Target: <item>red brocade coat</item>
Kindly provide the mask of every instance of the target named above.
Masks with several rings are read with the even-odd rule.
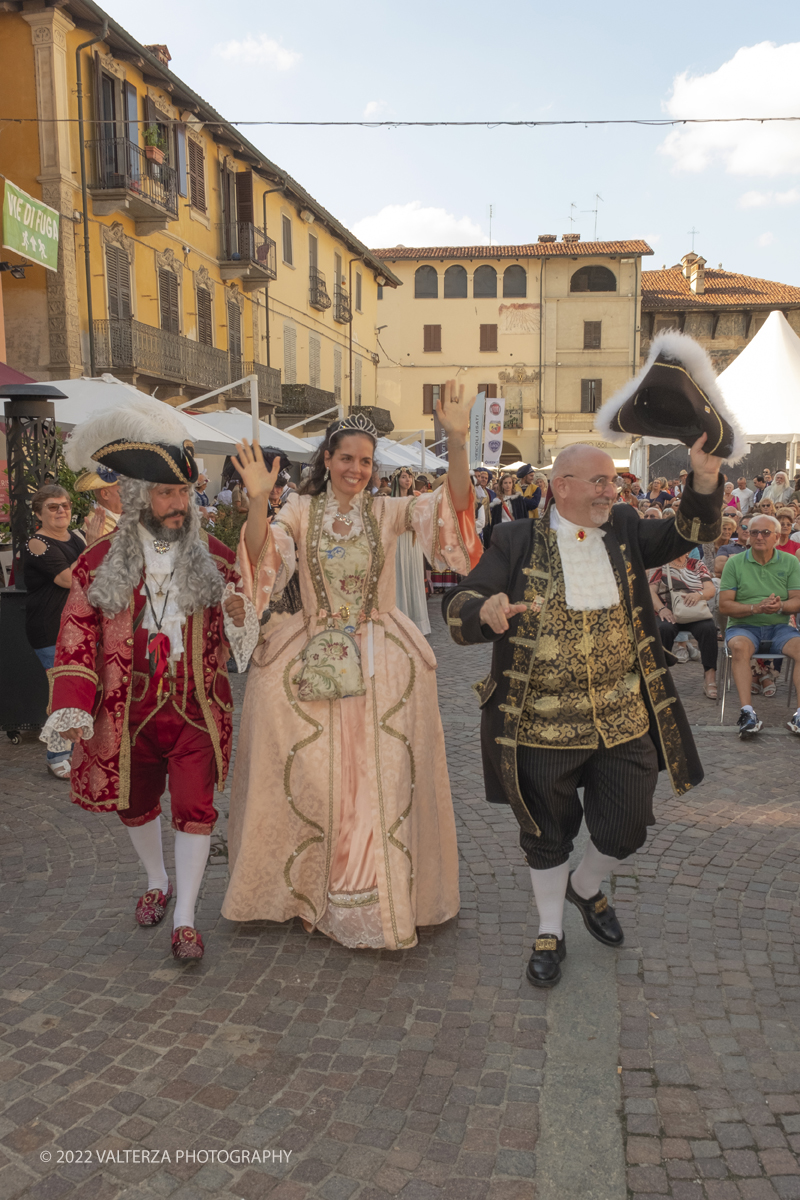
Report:
[[[146,647],[147,633],[142,624],[134,628],[144,604],[140,583],[134,590],[129,607],[112,618],[90,604],[86,594],[115,534],[110,534],[85,551],[74,566],[71,589],[62,617],[51,684],[50,712],[73,707],[93,715],[94,735],[75,744],[72,757],[71,800],[87,810],[99,812],[124,811],[129,807],[131,746],[130,711],[133,699],[147,720],[170,696],[166,688],[160,705],[150,678]],[[218,788],[223,789],[231,755],[233,702],[226,666],[231,653],[224,633],[223,610],[220,605],[197,610],[187,616],[183,632],[185,651],[178,663],[172,697],[174,706],[188,722],[209,732],[214,750]],[[239,583],[234,553],[210,535],[207,547],[225,582]]]

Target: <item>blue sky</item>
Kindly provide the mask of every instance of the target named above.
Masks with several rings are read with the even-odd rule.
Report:
[[[109,0],[107,11],[141,41],[168,43],[174,71],[231,120],[407,119],[454,120],[800,115],[800,5],[784,0],[758,5],[740,0],[674,0],[670,6],[575,1],[558,5],[508,0],[501,6],[449,0],[281,4],[242,0],[169,0]],[[327,129],[254,127],[242,132],[371,246],[486,242],[493,205],[492,242],[525,242],[542,233],[594,235],[595,206],[599,239],[647,237],[655,252],[644,266],[671,265],[691,247],[690,229],[696,228],[695,248],[711,265],[800,286],[800,124],[680,128],[671,138],[667,129],[628,127],[528,129]]]

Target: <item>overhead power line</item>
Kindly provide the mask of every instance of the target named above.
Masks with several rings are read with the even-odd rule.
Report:
[[[322,127],[403,128],[412,127],[432,128],[437,127],[481,127],[492,129],[503,127],[545,128],[549,127],[634,125],[649,127],[666,127],[696,124],[798,122],[800,116],[765,116],[763,117],[615,119],[532,120],[460,121],[451,120],[415,121],[391,120],[374,121],[370,120],[347,121],[341,120],[313,121],[299,120],[202,120],[203,125]],[[78,123],[78,117],[49,118],[1,116],[0,121],[18,123]],[[84,124],[109,125],[108,119],[86,117]],[[158,122],[164,125],[181,123],[166,118]]]

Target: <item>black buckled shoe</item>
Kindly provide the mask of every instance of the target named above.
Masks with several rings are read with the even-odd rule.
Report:
[[[566,957],[565,935],[558,939],[555,935],[543,934],[537,937],[526,971],[526,975],[530,983],[537,987],[546,988],[554,987],[561,980],[561,971],[560,964]]]
[[[566,899],[576,906],[579,910],[587,930],[600,942],[611,947],[620,947],[624,941],[624,934],[618,921],[613,907],[609,905],[606,896],[600,891],[587,900],[578,895],[571,884],[572,872],[569,873]]]

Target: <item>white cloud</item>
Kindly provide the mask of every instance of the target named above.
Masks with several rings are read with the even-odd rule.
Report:
[[[367,103],[362,115],[362,119],[378,119],[385,113],[388,107],[387,103],[382,100],[372,100]]]
[[[690,76],[687,71],[675,78],[671,97],[662,107],[674,118],[788,117],[797,116],[800,109],[800,42],[780,45],[764,42],[757,45],[739,49],[734,56],[715,71],[701,76]],[[716,161],[722,161],[730,174],[771,176],[800,172],[800,122],[751,123],[681,125],[670,132],[661,147],[662,152],[676,159],[676,169],[697,172],[703,170]]]
[[[486,245],[490,240],[477,223],[467,216],[457,217],[443,208],[423,207],[420,201],[415,201],[402,205],[387,205],[376,214],[362,218],[351,227],[355,235],[369,247],[384,248],[401,244],[413,247],[437,246]]]
[[[776,205],[792,205],[800,202],[800,189],[795,188],[782,192],[768,192],[750,191],[743,194],[739,201],[739,208],[755,208]]]
[[[256,37],[248,33],[244,39],[231,41],[215,46],[215,52],[218,57],[238,65],[256,65],[265,66],[278,71],[287,71],[294,67],[301,59],[301,55],[284,47],[279,43],[265,34],[261,34]]]
[[[759,236],[757,240],[757,245],[760,247],[768,247],[774,242],[775,238],[772,232],[765,232]]]
[[[660,242],[662,234],[652,233],[649,234],[645,234],[644,240],[652,247],[654,247]]]

